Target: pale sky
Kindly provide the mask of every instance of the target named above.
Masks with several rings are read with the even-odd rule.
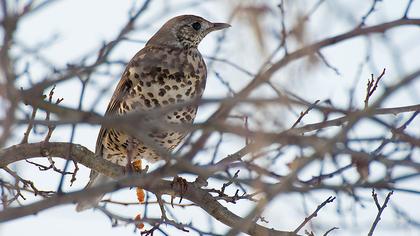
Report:
[[[54,45],[42,52],[45,57],[61,66],[79,61],[81,55],[97,50],[100,43],[112,39],[127,19],[127,13],[133,3],[128,0],[62,0],[26,19],[19,27],[17,39],[31,47],[56,34],[58,38]],[[288,89],[310,101],[331,99],[335,105],[345,108],[348,103],[347,92],[353,86],[358,65],[364,60],[366,40],[358,38],[328,48],[322,51],[331,63],[340,70],[340,76],[322,64],[302,75],[303,63],[290,66],[276,74],[273,78],[275,85]],[[80,213],[75,212],[74,205],[65,205],[43,211],[35,216],[29,216],[0,225],[0,235],[45,235],[75,236],[92,234],[104,236],[119,235],[139,235],[138,231],[134,234],[132,225],[112,228],[109,219],[98,211],[91,210]],[[142,42],[125,42],[119,45],[111,58],[128,60],[143,47],[145,41],[167,20],[174,16],[182,14],[196,14],[213,21],[223,22],[228,20],[232,7],[240,1],[210,1],[189,8],[191,1],[177,1],[154,0],[144,15],[139,18],[137,31],[130,34],[130,38]],[[420,51],[418,27],[398,29],[387,34],[396,50],[402,54],[397,59],[402,66],[398,67],[378,36],[373,37],[373,66],[365,66],[362,72],[364,79],[386,67],[388,73],[383,83],[390,84],[418,67]],[[343,0],[339,1],[328,0],[309,22],[307,43],[350,30],[355,25],[351,16],[341,13],[349,9],[358,19],[365,14],[370,5],[370,1]],[[376,213],[376,208],[372,202],[363,208],[344,196],[348,202],[341,202],[345,214],[337,215],[335,202],[321,211],[313,222],[327,229],[337,225],[340,229],[329,235],[366,235]],[[225,58],[255,73],[266,57],[259,51],[254,34],[246,24],[236,19],[226,34],[226,41],[217,57]],[[271,203],[263,215],[270,221],[269,226],[283,230],[291,230],[298,226],[305,217],[302,207],[302,197],[297,194],[281,195]],[[224,97],[229,93],[214,75],[214,71],[219,72],[237,92],[250,81],[250,77],[224,64],[216,62],[209,71],[205,98]],[[88,88],[83,108],[89,110],[98,95],[98,89],[112,84],[112,88],[96,106],[95,111],[103,113],[122,69],[116,66],[112,72],[113,78],[102,76],[95,77],[95,84]],[[375,235],[420,235],[420,230],[399,225],[392,210],[386,209]],[[401,16],[408,1],[383,0],[379,5],[378,12],[366,21],[368,25],[395,19]],[[26,178],[33,179],[41,189],[53,189],[58,185],[59,176],[50,172],[42,174],[35,168],[20,164],[14,167]],[[384,107],[411,105],[420,103],[420,83],[404,89],[386,103]],[[420,219],[420,196],[396,192],[391,201],[404,209],[415,219]],[[63,105],[77,107],[81,85],[74,80],[57,86],[56,94],[64,98]],[[174,210],[180,222],[188,223],[191,218],[194,224],[208,228],[208,216],[196,207],[185,210]],[[79,125],[74,141],[94,150],[98,126]],[[244,141],[227,135],[227,143],[220,151],[220,158],[242,147]],[[211,56],[220,33],[205,38],[199,48],[203,55]],[[327,197],[335,194],[331,192],[317,192],[306,199],[310,212]],[[110,210],[131,218],[143,210],[144,206],[114,207]],[[83,187],[88,179],[88,168],[81,167],[77,181],[72,188],[66,183],[66,191],[74,191]],[[70,131],[68,127],[57,128],[51,141],[69,141]],[[356,91],[356,106],[362,107],[366,80],[359,81]],[[124,190],[113,194],[113,198],[135,201],[135,191]],[[229,208],[238,214],[244,215],[252,205],[238,203],[237,205],[229,204]],[[273,16],[265,19],[264,29],[269,33],[279,28]],[[203,121],[214,109],[213,105],[199,110],[197,121]],[[268,52],[277,47],[277,40],[269,35],[264,41]],[[287,171],[285,164],[292,159],[292,152],[274,167],[279,171]],[[420,17],[420,3],[416,1],[411,8],[410,17]],[[266,115],[289,111],[282,109],[261,112],[257,116],[263,123]],[[372,127],[367,123],[357,130],[357,135],[370,134]],[[281,119],[287,127],[297,118],[292,114],[285,114]],[[306,0],[295,4],[305,11],[316,1]],[[42,79],[45,68],[34,68],[34,80]],[[262,87],[252,95],[261,97],[273,95]],[[315,115],[305,117],[305,123],[318,122],[321,116]],[[420,122],[417,118],[412,125],[410,132],[418,133]],[[17,136],[10,144],[19,140],[23,132],[20,128],[13,133]],[[165,230],[172,235],[185,235],[169,227]],[[148,212],[159,217],[159,209],[153,206]],[[214,226],[221,234],[226,228],[217,222]],[[366,190],[360,194],[369,199],[371,190]],[[275,5],[278,1],[262,1],[257,2]],[[403,185],[417,187],[418,183],[408,182]],[[208,160],[209,156],[202,152],[199,157]],[[373,166],[371,178],[378,177]],[[313,172],[307,171],[303,176],[311,176]],[[317,230],[318,234],[322,235],[325,230]],[[221,183],[214,183],[214,187],[220,187]],[[62,167],[62,162],[57,160],[58,165]],[[137,1],[138,7],[144,1]],[[31,141],[39,141],[36,136]],[[356,220],[352,212],[357,212]],[[34,200],[30,198],[24,204]],[[334,22],[329,18],[339,19]]]

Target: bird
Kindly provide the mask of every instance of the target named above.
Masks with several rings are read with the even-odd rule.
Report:
[[[114,92],[106,110],[105,116],[122,116],[134,112],[153,112],[153,110],[181,104],[177,109],[170,109],[160,116],[162,120],[170,124],[190,124],[194,121],[198,108],[197,104],[182,105],[202,97],[205,88],[207,75],[207,67],[198,47],[203,38],[210,33],[230,27],[228,23],[213,23],[199,16],[191,15],[180,15],[169,20],[148,40],[143,49],[136,53],[128,63]],[[120,166],[130,166],[132,161],[143,160],[153,163],[161,159],[157,151],[140,138],[134,137],[121,130],[102,126],[97,137],[95,155]],[[188,133],[188,131],[169,129],[164,126],[159,129],[148,129],[145,133],[157,146],[170,152],[174,150]],[[104,194],[91,196],[78,202],[75,210],[80,211],[97,206]],[[110,178],[91,169],[90,179],[85,189],[100,185],[110,181]]]

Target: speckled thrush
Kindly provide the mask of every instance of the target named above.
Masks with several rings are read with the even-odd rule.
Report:
[[[145,47],[132,58],[125,69],[108,106],[105,115],[123,115],[135,111],[150,111],[154,109],[187,102],[201,97],[205,88],[207,72],[205,63],[197,47],[203,38],[210,32],[227,28],[230,24],[220,23],[212,23],[200,17],[192,15],[182,15],[169,19],[147,43]],[[159,160],[159,155],[150,147],[137,138],[133,138],[129,135],[117,129],[102,127],[97,138],[96,155],[121,166],[129,165],[127,152],[133,143],[134,147],[130,152],[131,161],[145,159],[151,162]],[[155,131],[148,131],[147,135],[157,144],[169,151],[173,150],[188,133],[163,128]],[[197,105],[186,105],[176,109],[172,110],[161,116],[167,122],[175,124],[192,123],[196,115]],[[78,203],[76,210],[79,211],[96,206],[104,195],[98,195],[84,200]],[[109,181],[109,178],[92,170],[87,188]]]

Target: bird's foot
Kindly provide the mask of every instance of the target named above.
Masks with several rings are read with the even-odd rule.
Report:
[[[179,202],[180,204],[183,198],[183,195],[187,192],[188,188],[188,183],[184,178],[177,176],[176,175],[171,183],[171,185],[172,189],[180,193],[180,198]],[[173,208],[173,200],[175,197],[176,196],[172,196],[171,199],[171,204]]]

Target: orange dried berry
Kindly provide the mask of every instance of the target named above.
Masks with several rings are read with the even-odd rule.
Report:
[[[136,223],[136,227],[139,229],[143,229],[144,228],[144,224],[142,223]],[[141,221],[141,215],[139,214],[133,219],[137,222]]]
[[[140,172],[142,168],[142,164],[141,160],[137,160],[133,162],[132,165],[135,171]]]
[[[136,189],[137,198],[139,202],[140,203],[144,203],[145,201],[145,193],[143,189],[138,187]]]
[[[137,200],[138,198],[139,203],[144,203],[145,199],[145,193],[143,189],[138,187],[136,189]],[[132,165],[135,171],[140,172],[142,168],[142,162],[141,160],[137,160],[133,162]]]

